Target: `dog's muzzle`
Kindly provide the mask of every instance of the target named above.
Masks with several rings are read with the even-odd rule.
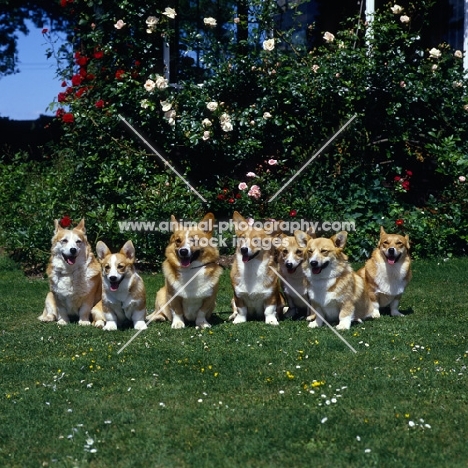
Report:
[[[289,262],[286,262],[285,265],[288,273],[291,274],[295,273],[295,270],[296,272],[298,266],[294,267],[293,263]]]
[[[185,248],[181,248],[178,252],[178,256],[181,263],[181,266],[185,268],[189,267],[192,262],[198,259],[198,258],[200,254],[200,250],[197,250],[191,254],[189,249]]]
[[[70,249],[70,251],[72,254],[73,255],[68,255],[62,254],[63,257],[65,261],[68,265],[73,265],[75,264],[77,255],[76,256],[76,249]],[[72,250],[74,250],[75,251],[73,254]]]
[[[329,265],[329,261],[326,262],[321,265],[320,265],[318,261],[311,261],[310,264],[312,271],[313,274],[320,274],[322,270],[328,266]]]
[[[125,275],[124,275],[119,279],[118,280],[116,276],[111,276],[108,278],[110,283],[110,290],[113,292],[117,291],[121,283],[125,277]]]
[[[397,253],[396,249],[394,248],[389,248],[385,255],[387,259],[388,264],[392,265],[396,263],[397,263],[401,256],[401,253]]]
[[[249,251],[248,247],[241,247],[240,251],[242,255],[242,261],[245,263],[249,262],[251,260],[257,256],[260,252],[260,251],[255,252],[254,254],[249,256]]]

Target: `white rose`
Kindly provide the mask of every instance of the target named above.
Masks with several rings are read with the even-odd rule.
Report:
[[[162,101],[160,102],[161,106],[163,112],[167,112],[172,109],[172,104],[170,102],[164,101]]]
[[[335,37],[332,33],[328,32],[325,32],[323,38],[327,43],[330,43],[334,41]]]
[[[207,140],[210,138],[210,132],[208,131],[204,131],[202,139],[206,141]]]
[[[164,76],[156,75],[156,82],[155,84],[158,89],[163,89],[167,88],[168,84],[168,80],[163,77]]]
[[[218,107],[218,103],[213,101],[212,101],[207,104],[207,106],[208,110],[213,111],[215,111]]]
[[[463,58],[463,52],[460,50],[456,50],[454,54],[455,57],[458,58]]]
[[[440,50],[436,48],[431,48],[433,49],[429,50],[429,56],[432,58],[440,58],[442,54]]]
[[[408,23],[410,22],[410,18],[406,15],[402,15],[400,18],[400,22],[404,23]]]
[[[115,28],[120,30],[121,29],[127,24],[122,20],[118,20],[114,25]]]
[[[168,7],[166,7],[164,12],[161,14],[163,14],[172,19],[175,19],[176,14],[177,15],[176,11],[172,8]]]
[[[220,121],[222,124],[228,122],[232,121],[231,120],[231,118],[227,113],[223,113],[220,117]]]
[[[210,127],[212,126],[212,122],[207,118],[205,118],[202,122],[202,126],[205,127]]]
[[[155,88],[156,84],[153,80],[149,79],[145,82],[144,87],[146,90],[146,91],[150,92]]]
[[[401,14],[404,8],[399,5],[395,4],[391,9],[392,13],[396,15],[399,14]]]
[[[204,21],[205,26],[212,27],[212,28],[216,27],[217,23],[216,19],[211,17],[204,18]]]
[[[233,126],[231,122],[230,121],[226,121],[222,123],[221,127],[224,132],[229,132],[233,130]]]
[[[266,51],[270,51],[274,50],[275,46],[275,39],[270,39],[263,41],[263,49]]]

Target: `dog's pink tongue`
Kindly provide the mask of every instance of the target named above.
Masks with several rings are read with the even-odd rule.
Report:
[[[242,257],[242,261],[245,263],[247,263],[250,259],[248,255],[243,255]]]
[[[111,283],[110,286],[110,290],[114,292],[118,290],[119,284],[118,282],[114,282],[116,283]]]
[[[312,270],[313,274],[319,274],[321,272],[321,268],[319,267],[314,268]]]
[[[387,261],[388,259],[388,264],[392,265],[395,264],[395,259],[388,258]]]
[[[185,268],[189,266],[190,266],[190,259],[188,258],[183,258],[181,261],[181,266]]]
[[[76,258],[74,257],[67,257],[66,260],[69,265],[71,265],[75,264],[76,260]]]

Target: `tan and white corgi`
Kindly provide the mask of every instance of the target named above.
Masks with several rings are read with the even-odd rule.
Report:
[[[409,253],[409,237],[396,234],[387,234],[382,226],[380,232],[380,239],[377,247],[373,252],[371,258],[366,262],[365,266],[358,271],[358,274],[365,279],[366,287],[373,305],[375,315],[379,314],[379,307],[390,307],[390,312],[392,316],[403,316],[398,310],[401,297],[412,276],[411,265],[411,261]]]
[[[175,217],[171,215],[171,226],[173,233],[165,252],[166,258],[162,266],[166,285],[157,292],[155,304],[155,311],[148,317],[148,321],[172,321],[171,327],[175,329],[184,328],[186,321],[193,322],[203,329],[211,326],[208,321],[213,312],[221,274],[223,270],[219,263],[219,251],[212,237],[214,225],[214,217],[213,213],[207,213],[200,223],[194,223],[190,226],[186,226],[176,221]]]
[[[99,241],[96,246],[96,252],[102,268],[102,300],[93,308],[94,312],[104,314],[106,323],[103,330],[115,330],[127,320],[132,321],[135,329],[142,330],[148,328],[145,322],[146,314],[146,293],[143,280],[135,270],[135,247],[130,239],[124,245],[118,253],[113,254],[104,242]]]
[[[262,229],[253,228],[236,210],[233,215],[236,238],[236,251],[231,271],[231,282],[235,293],[232,302],[233,314],[228,318],[236,324],[245,322],[249,319],[264,319],[266,324],[279,325],[278,319],[284,305],[280,292],[278,275],[271,268],[277,269],[274,258],[274,237],[268,234]]]
[[[307,243],[311,233],[304,234],[304,236],[292,236],[280,235],[281,245],[278,246],[276,255],[279,268],[279,272],[281,277],[280,282],[283,292],[287,302],[287,307],[284,308],[284,316],[296,319],[306,317],[312,314],[307,306],[308,302],[307,286],[307,282],[305,270],[309,268],[307,260]]]
[[[51,255],[47,270],[49,281],[50,290],[46,297],[44,310],[39,319],[44,322],[57,321],[59,325],[67,325],[71,319],[77,317],[79,325],[90,325],[92,320],[93,325],[100,328],[104,326],[104,314],[91,314],[92,307],[101,299],[101,276],[99,263],[94,256],[87,240],[84,218],[78,225],[70,231],[61,227],[58,220],[54,221],[55,229],[52,240]]]
[[[342,330],[346,330],[350,328],[352,322],[374,317],[372,304],[364,287],[364,281],[352,268],[343,250],[347,239],[347,231],[341,231],[330,239],[324,238],[310,239],[307,244],[307,255],[309,267],[306,271],[309,298],[317,313],[316,319],[309,323],[309,327],[320,327],[326,319],[327,323],[339,322],[336,328]],[[296,231],[296,235],[305,235],[300,233]]]

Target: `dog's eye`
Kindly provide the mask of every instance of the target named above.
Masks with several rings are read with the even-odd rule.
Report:
[[[76,242],[76,244],[81,244],[82,242],[79,238]]]
[[[285,249],[281,252],[285,255],[289,254],[288,253],[288,251],[289,250]]]
[[[399,248],[400,247],[404,244],[400,241],[397,241],[396,244]]]
[[[62,239],[61,242],[63,244],[67,244],[68,243],[68,239]]]
[[[329,251],[326,249],[321,249],[321,254],[326,255],[327,255]]]
[[[121,270],[124,269],[125,266],[122,264],[118,264],[117,268],[119,269],[117,270]]]
[[[301,256],[303,255],[303,251],[301,250],[296,250],[296,255]]]
[[[110,269],[110,267],[107,263],[104,267],[104,269],[107,273]]]
[[[182,242],[180,238],[176,238],[175,242],[177,244],[175,245],[180,245],[181,243]]]
[[[389,242],[387,241],[385,241],[381,244],[385,247],[387,247],[389,244]]]

